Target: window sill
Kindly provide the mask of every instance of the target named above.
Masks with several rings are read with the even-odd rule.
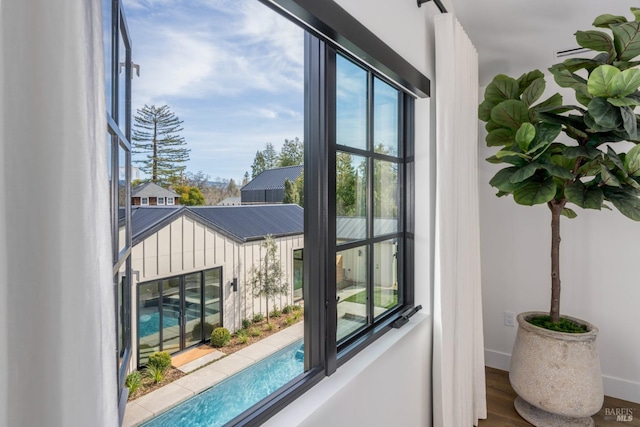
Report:
[[[358,403],[351,398],[340,401],[341,393],[346,393],[353,397],[353,387],[357,388],[358,399],[362,398],[369,402],[369,412],[375,416],[377,404],[376,399],[392,400],[395,393],[402,400],[411,401],[412,390],[403,391],[398,387],[403,387],[405,382],[398,373],[412,369],[412,365],[419,365],[417,371],[407,373],[414,378],[411,384],[406,384],[407,389],[416,388],[419,394],[430,394],[431,320],[430,314],[418,313],[402,328],[389,331],[345,363],[331,376],[325,378],[264,424],[267,427],[271,426],[294,425],[306,426],[331,424],[323,414],[329,411],[337,417],[344,407],[343,414],[348,411],[363,421],[363,412],[356,409]],[[376,362],[390,364],[390,369],[399,368],[397,372],[375,368],[375,372],[383,377],[377,380],[382,387],[377,388],[361,387],[361,383],[370,381],[372,375],[368,369]],[[430,396],[412,396],[421,402],[419,410],[430,414]],[[408,365],[399,365],[395,363],[399,358],[403,360],[410,359]],[[401,406],[396,408],[398,413],[407,409]],[[424,367],[424,373],[417,372]],[[414,413],[412,420],[416,422]],[[427,425],[418,423],[413,425]]]

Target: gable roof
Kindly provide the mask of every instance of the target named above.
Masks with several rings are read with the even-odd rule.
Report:
[[[297,165],[295,166],[291,166],[266,170],[261,173],[241,189],[241,191],[262,190],[284,189],[285,180],[294,181],[303,173],[303,165]]]
[[[202,206],[198,207],[186,206],[165,207],[147,206],[138,206],[132,207],[132,235],[133,245],[137,244],[181,216],[186,216],[215,230],[240,243],[255,240],[259,240],[270,234],[274,237],[281,237],[302,234],[304,230],[303,209],[297,205],[291,204],[280,204],[276,205],[222,206]]]
[[[131,192],[131,197],[180,197],[178,194],[170,190],[164,188],[152,182],[145,182],[134,187]]]
[[[191,207],[190,210],[208,221],[217,228],[226,232],[242,242],[261,239],[269,234],[275,237],[302,234],[304,230],[303,208],[294,204],[278,204],[276,205],[214,206],[208,207]]]

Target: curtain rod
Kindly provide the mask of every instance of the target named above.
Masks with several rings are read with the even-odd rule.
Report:
[[[447,10],[440,0],[433,0],[441,13],[447,13]],[[427,2],[432,1],[432,0],[417,0],[418,7],[421,7],[422,4]]]

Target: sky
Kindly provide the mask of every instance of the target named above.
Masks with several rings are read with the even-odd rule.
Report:
[[[146,104],[160,106],[166,104],[184,122],[182,134],[191,150],[187,171],[192,172],[202,171],[214,179],[218,177],[241,182],[245,171],[251,173],[251,165],[257,150],[263,149],[266,143],[272,143],[278,151],[285,139],[303,138],[304,64],[303,30],[255,0],[125,0],[124,7],[132,42],[132,60],[140,66],[140,77],[134,76],[132,84],[132,113]]]

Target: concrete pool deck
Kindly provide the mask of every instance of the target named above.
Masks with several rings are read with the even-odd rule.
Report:
[[[196,395],[245,368],[270,355],[303,337],[304,322],[300,322],[227,356],[222,358],[154,391],[128,403],[126,408],[122,427],[135,427],[166,411],[191,397]],[[198,359],[189,363],[197,365]],[[201,361],[202,365],[210,361]]]

